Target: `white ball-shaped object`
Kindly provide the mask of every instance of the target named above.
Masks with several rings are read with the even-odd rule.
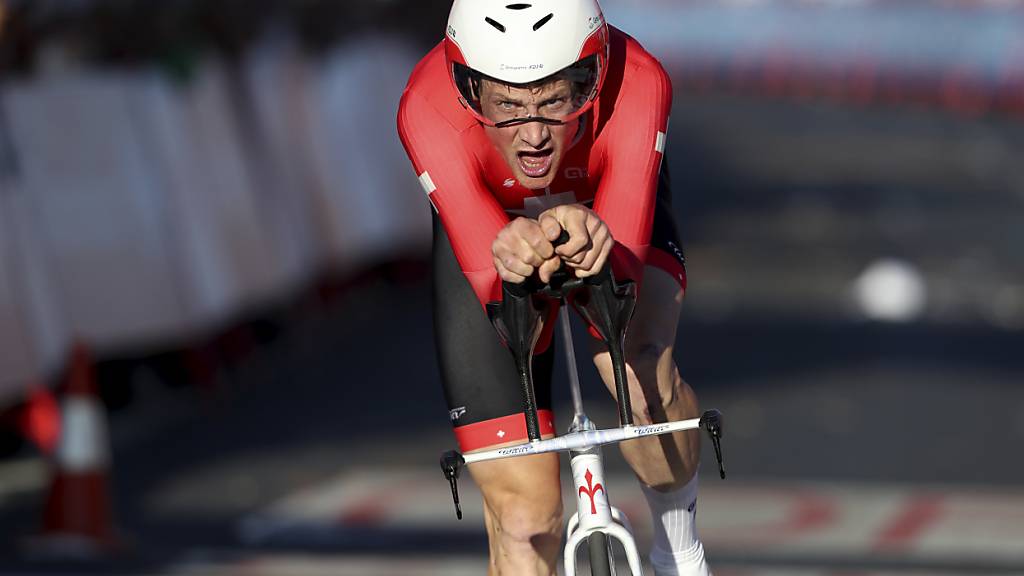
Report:
[[[925,307],[927,290],[925,282],[919,271],[912,264],[893,258],[884,258],[874,262],[863,271],[854,283],[854,298],[861,312],[867,317],[874,320],[894,322],[907,322],[920,317]]]

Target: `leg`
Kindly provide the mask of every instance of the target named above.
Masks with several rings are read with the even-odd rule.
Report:
[[[620,445],[623,454],[639,478],[654,521],[651,560],[656,576],[706,576],[710,574],[696,530],[697,469],[700,445],[699,431],[692,430],[625,442]],[[692,390],[681,378],[672,356],[677,321],[684,290],[676,279],[661,269],[649,265],[645,270],[642,287],[626,345],[627,373],[635,423],[647,424],[698,417],[699,412],[696,398]],[[597,367],[610,391],[615,389],[610,358],[605,350],[594,355]]]
[[[639,425],[698,417],[699,411],[695,393],[681,378],[673,357],[676,328],[684,294],[678,282],[660,268],[646,266],[642,286],[626,343],[627,372],[635,422]],[[694,430],[621,443],[622,453],[643,483],[662,491],[668,491],[686,485],[693,476],[699,461],[700,440],[699,431]],[[602,378],[613,393],[615,388],[609,353],[599,348],[593,359]]]
[[[485,521],[489,539],[490,561],[488,574],[492,576],[547,576],[555,574],[560,549],[562,525],[562,509],[559,476],[559,459],[555,453],[511,459],[477,463],[470,466],[469,471],[481,490],[485,504]]]
[[[671,204],[672,194],[667,161],[663,161],[659,179],[651,240],[651,248],[625,349],[632,407],[636,424],[693,418],[700,414],[694,392],[682,379],[673,358],[676,330],[686,286],[685,259]],[[621,444],[622,452],[644,484],[664,492],[684,486],[694,477],[699,460],[700,438],[699,430],[672,434]],[[614,390],[610,361],[606,354],[594,358],[603,379]]]
[[[525,420],[522,415],[522,399],[512,356],[500,341],[459,268],[443,228],[435,216],[433,265],[434,283],[434,323],[439,365],[452,423],[462,451],[467,452],[500,445],[519,443],[526,439]],[[468,470],[484,496],[486,527],[489,539],[491,575],[549,576],[554,574],[560,545],[562,513],[557,455],[541,455],[473,464]],[[533,372],[542,433],[552,432],[550,377],[553,352],[549,350],[534,357]]]

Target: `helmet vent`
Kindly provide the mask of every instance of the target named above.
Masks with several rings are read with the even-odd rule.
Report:
[[[536,22],[533,26],[533,30],[536,31],[550,21],[553,17],[553,13],[549,13],[548,15],[542,18]]]
[[[492,26],[501,32],[504,33],[506,30],[505,26],[489,17],[485,17],[485,21]]]
[[[506,6],[507,9],[512,10],[521,10],[526,9],[531,7],[531,4],[519,3],[514,4],[510,4]]]

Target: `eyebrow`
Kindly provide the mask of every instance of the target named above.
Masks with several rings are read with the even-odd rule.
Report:
[[[525,105],[525,103],[520,99],[508,94],[497,91],[493,93],[492,102],[508,102],[519,105]],[[571,93],[567,95],[560,90],[555,90],[537,99],[542,104],[552,100],[570,97]]]
[[[495,102],[508,102],[519,105],[524,105],[524,102],[508,94],[502,93],[500,91],[496,91],[493,95],[491,100]]]

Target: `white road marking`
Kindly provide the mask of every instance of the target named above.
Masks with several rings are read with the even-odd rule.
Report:
[[[990,564],[1024,565],[1024,490],[1000,490],[975,487],[936,488],[895,485],[819,484],[722,482],[705,473],[698,503],[699,529],[707,549],[726,555],[881,557],[925,562],[980,561]],[[482,503],[479,492],[466,475],[459,484],[465,520],[456,520],[449,489],[440,472],[393,469],[346,474],[326,483],[288,497],[244,519],[239,528],[244,541],[250,544],[268,543],[297,527],[334,531],[357,530],[369,527],[452,531],[481,531]],[[610,501],[631,517],[641,549],[649,543],[649,515],[634,478],[627,475],[610,475],[607,483]],[[572,492],[565,486],[565,502],[572,502]]]

